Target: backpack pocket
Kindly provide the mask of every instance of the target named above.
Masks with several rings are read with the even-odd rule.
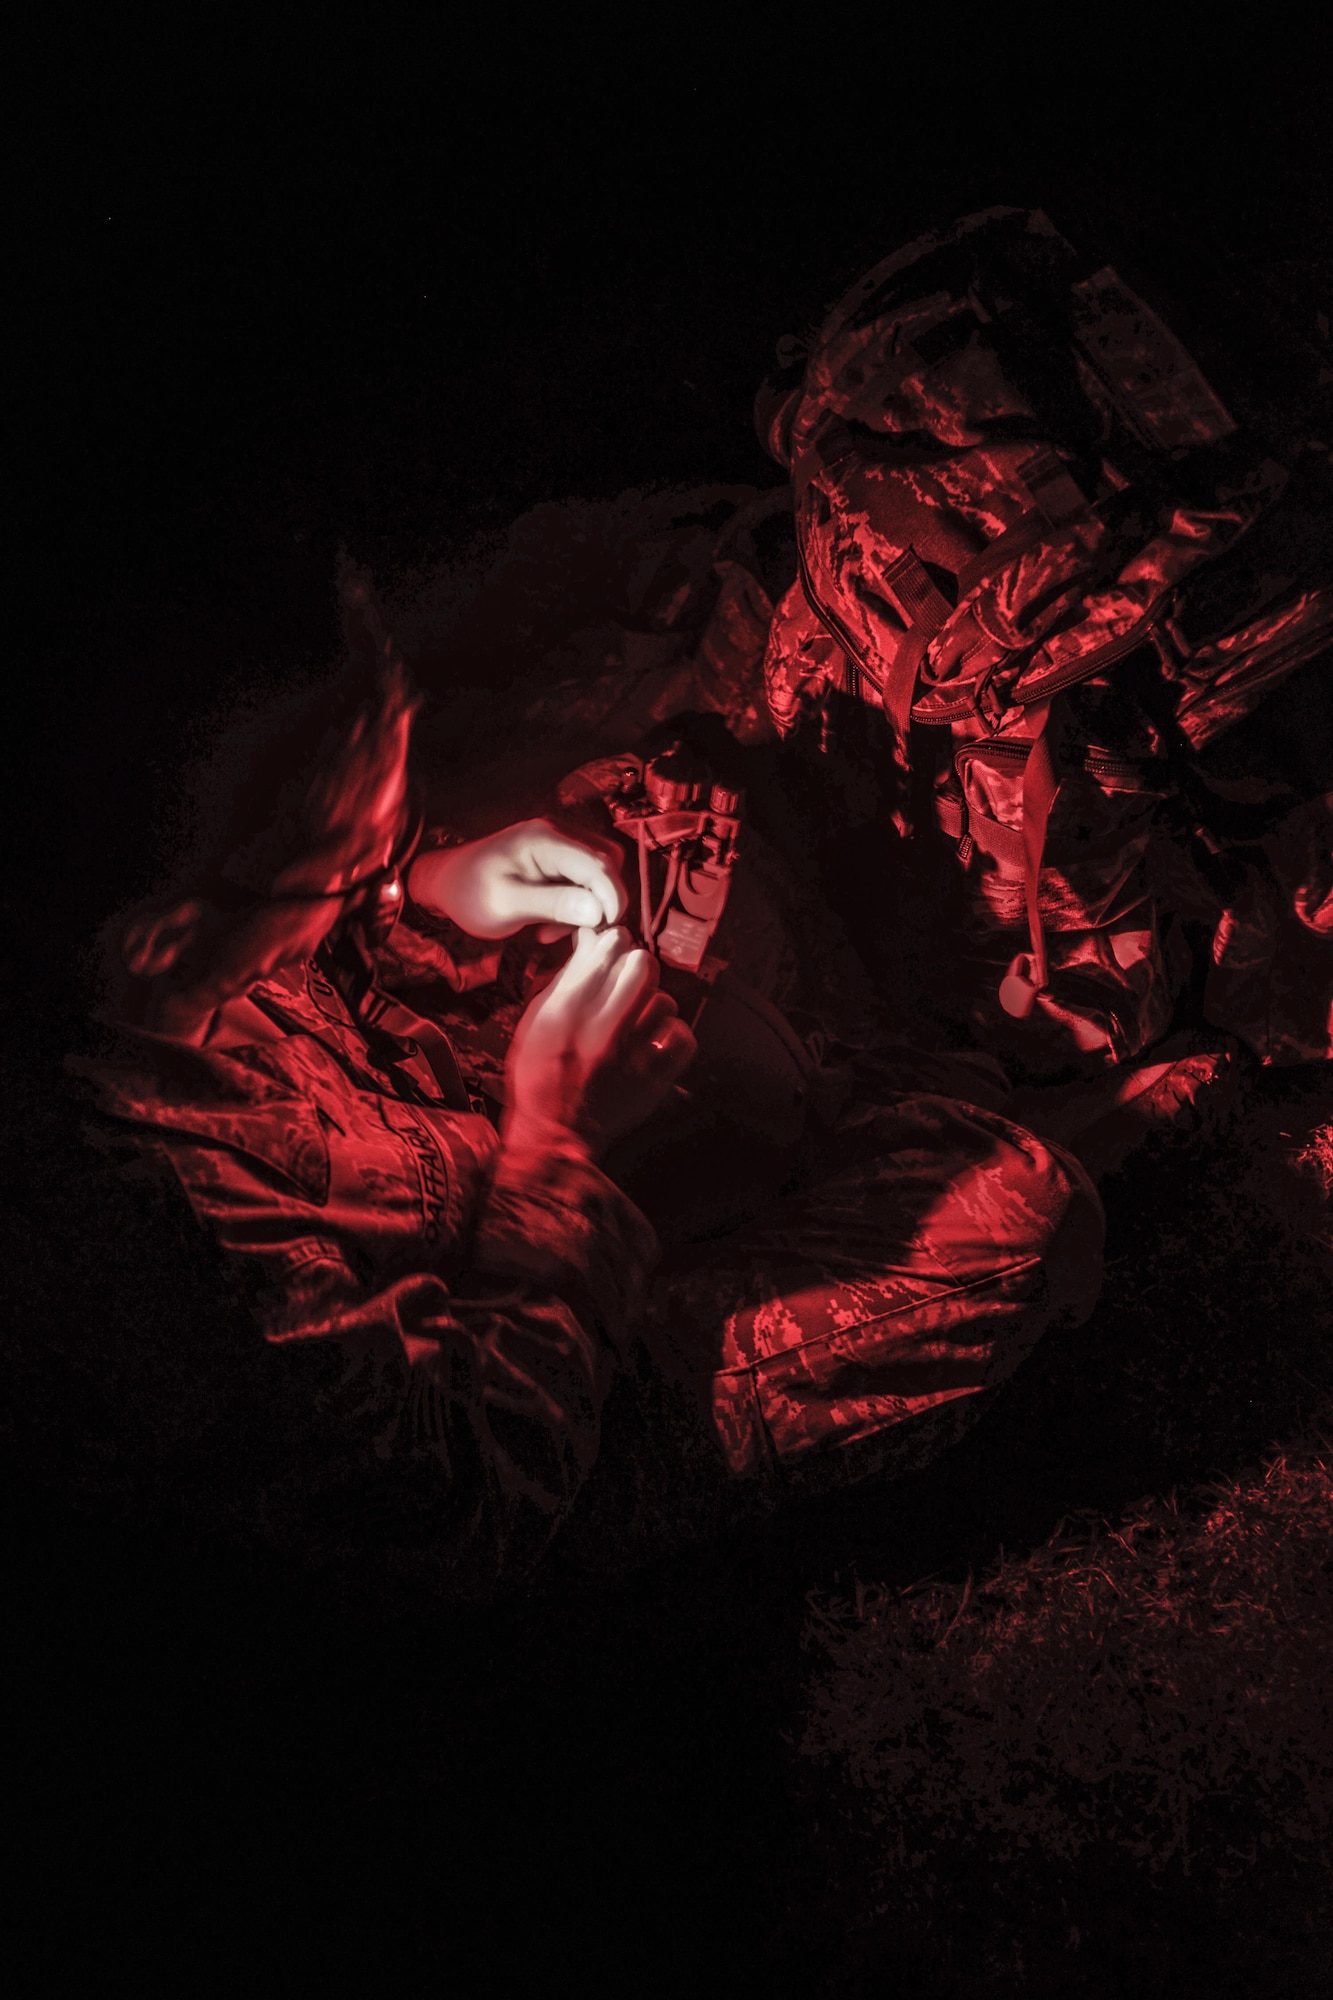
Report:
[[[959,996],[974,1028],[1012,1048],[1017,1042],[1032,1073],[1090,1059],[1109,1062],[1130,1057],[1164,1030],[1175,998],[1142,865],[1160,801],[1172,790],[1163,760],[1126,758],[1092,745],[1061,757],[1054,768],[1060,784],[1047,821],[1036,884],[1045,974],[1024,1013],[1014,1014],[1014,976],[1031,978],[1032,945],[1028,894],[1030,861],[1023,825],[1023,780],[1033,745],[1028,741],[991,738],[958,742],[936,788],[936,823],[955,847],[964,885]]]

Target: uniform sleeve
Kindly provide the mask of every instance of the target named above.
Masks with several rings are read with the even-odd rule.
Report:
[[[470,1244],[441,1246],[439,1262],[391,1279],[378,1282],[350,1247],[321,1225],[321,1209],[265,1189],[263,1168],[206,1146],[173,1141],[167,1150],[193,1204],[258,1289],[259,1316],[282,1397],[304,1382],[313,1426],[303,1451],[310,1521],[299,1532],[329,1544],[331,1560],[374,1560],[377,1547],[398,1563],[436,1573],[452,1594],[479,1597],[530,1572],[563,1521],[598,1454],[601,1414],[657,1242],[649,1225],[571,1136],[553,1128],[541,1150],[499,1154],[482,1193]],[[333,1498],[339,1527],[313,1527]],[[353,1488],[370,1497],[354,1507],[345,1498]],[[282,1479],[288,1502],[297,1498],[294,1478]]]

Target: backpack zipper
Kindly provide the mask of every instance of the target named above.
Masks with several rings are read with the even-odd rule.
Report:
[[[826,630],[848,657],[853,666],[875,690],[882,703],[883,695],[883,681],[866,664],[859,647],[841,620],[821,602],[813,584],[798,529],[797,540],[798,568],[803,592],[811,609]]]
[[[1159,595],[1121,635],[1098,646],[1064,668],[1040,677],[1020,693],[1016,687],[1012,697],[1017,706],[1026,706],[1049,698],[1115,664],[1145,644],[1152,643],[1154,624],[1163,606],[1172,595],[1173,587]]]
[[[1032,746],[1030,742],[993,741],[980,744],[960,746],[954,757],[954,766],[961,777],[964,765],[974,762],[978,757],[991,758],[1025,764]],[[1080,760],[1081,768],[1095,776],[1111,778],[1117,777],[1142,779],[1144,763],[1158,760],[1127,760],[1103,755],[1093,751],[1086,751]]]
[[[1311,658],[1328,644],[1331,634],[1329,621],[1325,619],[1322,628],[1316,627],[1294,635],[1285,642],[1266,650],[1261,646],[1242,671],[1227,683],[1227,693],[1243,690],[1250,681],[1286,665],[1289,656],[1294,656],[1299,665],[1302,652]],[[1188,691],[1182,698],[1177,709],[1177,719],[1182,721],[1200,707],[1205,706],[1215,689],[1213,682],[1205,682],[1195,690]]]
[[[1157,759],[1129,760],[1106,757],[1091,751],[1084,753],[1082,767],[1092,775],[1110,778],[1119,777],[1144,779],[1144,764],[1161,763],[1165,772],[1166,760]],[[1147,790],[1152,789],[1151,785],[1144,783],[1141,788]]]

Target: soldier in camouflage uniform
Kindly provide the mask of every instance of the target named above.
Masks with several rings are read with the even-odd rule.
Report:
[[[1086,1318],[1100,1289],[1101,1209],[1089,1178],[1073,1156],[1006,1117],[1007,1085],[987,1059],[925,1054],[904,1044],[856,1051],[847,1097],[767,1212],[719,1240],[676,1246],[647,1288],[658,1250],[652,1224],[598,1165],[618,1139],[653,1113],[692,1058],[693,1038],[620,921],[627,901],[608,847],[541,820],[421,853],[406,876],[408,896],[455,945],[451,982],[461,990],[493,972],[495,941],[534,924],[574,936],[569,959],[525,1007],[505,1061],[506,1109],[491,1117],[438,1027],[371,983],[367,946],[399,907],[411,697],[359,583],[351,583],[348,627],[359,674],[252,782],[215,868],[135,919],[120,937],[124,979],[96,1056],[77,1065],[94,1086],[103,1141],[164,1168],[257,1297],[263,1339],[228,1364],[190,1347],[190,1325],[163,1326],[172,1355],[136,1363],[181,1458],[197,1448],[231,1482],[224,1511],[335,1566],[367,1556],[382,1574],[426,1573],[435,1589],[481,1594],[531,1570],[572,1511],[598,1455],[603,1406],[618,1375],[677,1384],[672,1422],[631,1442],[639,1499],[593,1524],[593,1540],[641,1556],[694,1520],[771,1509],[788,1488],[920,1464],[960,1433],[1047,1327]]]

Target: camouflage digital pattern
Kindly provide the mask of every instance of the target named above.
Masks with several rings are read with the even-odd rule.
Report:
[[[733,1474],[801,1486],[840,1483],[874,1470],[911,1471],[958,1437],[1049,1326],[1080,1324],[1093,1310],[1101,1284],[1102,1214],[1092,1185],[1072,1158],[1003,1117],[1004,1090],[967,1062],[888,1045],[855,1061],[850,1101],[785,1199],[729,1239],[677,1255],[651,1293],[646,1322],[651,1353],[672,1379],[688,1383],[708,1411]]]
[[[960,1012],[985,1045],[1017,1052],[1033,1072],[1124,1060],[1153,1042],[1168,1022],[1184,962],[1143,866],[1150,833],[1173,813],[1186,840],[1194,832],[1180,804],[1182,770],[1223,731],[1239,725],[1269,690],[1333,643],[1326,448],[1298,440],[1285,463],[1232,419],[1180,341],[1110,268],[1090,269],[1040,212],[997,209],[972,216],[887,258],[850,291],[761,393],[756,412],[767,447],[792,476],[800,573],[775,610],[764,667],[770,714],[784,736],[838,698],[868,702],[887,721],[885,769],[897,833],[925,837],[927,818],[954,856],[962,903],[955,940]],[[1256,950],[1269,918],[1230,914]],[[1251,1037],[1253,1006],[1218,1022]],[[1255,1044],[1281,1061],[1284,1030]],[[1227,987],[1214,982],[1213,1008],[1225,1011]]]
[[[306,1476],[337,1490],[358,1460],[372,1487],[388,1480],[388,1461],[423,1458],[437,1473],[425,1507],[438,1544],[424,1553],[484,1589],[494,1578],[531,1565],[559,1523],[597,1454],[600,1414],[656,1244],[650,1226],[570,1136],[553,1129],[540,1153],[506,1153],[486,1116],[449,1109],[428,1066],[408,1049],[387,1069],[373,1057],[330,984],[311,967],[298,987],[279,979],[250,989],[278,1031],[274,1040],[214,1053],[123,1030],[77,1068],[94,1083],[99,1110],[170,1164],[199,1219],[212,1231],[255,1302],[271,1358],[258,1391],[281,1403],[297,1373],[312,1395],[308,1428],[324,1435],[327,1464]],[[302,1369],[301,1351],[316,1348],[333,1361],[332,1371]],[[260,1515],[279,1507],[273,1491],[254,1497]]]
[[[232,1505],[253,1532],[301,1542],[336,1570],[358,1548],[380,1572],[475,1596],[532,1572],[571,1513],[599,1455],[603,1406],[618,1377],[669,1376],[693,1416],[639,1417],[619,1456],[632,1462],[642,1505],[593,1511],[593,1561],[665,1548],[696,1523],[772,1509],[788,1488],[914,1467],[957,1437],[1047,1327],[1089,1313],[1100,1282],[1101,1207],[1077,1164],[1004,1118],[1005,1083],[987,1059],[940,1057],[901,1046],[852,1051],[843,1111],[813,1133],[787,1198],[720,1241],[675,1247],[644,1292],[658,1249],[651,1224],[568,1136],[554,1131],[540,1157],[510,1155],[486,1116],[450,1108],[411,1043],[380,1037],[373,1054],[332,988],[314,968],[251,989],[276,1030],[274,1040],[213,1053],[118,1029],[79,1070],[94,1085],[102,1125],[164,1162],[258,1299],[263,1340],[239,1371],[190,1352],[190,1326],[166,1326],[173,1354],[138,1361],[163,1379],[164,1422],[200,1453],[224,1403],[239,1409],[240,1434],[211,1458],[240,1483]],[[266,1426],[281,1443],[262,1461]]]

